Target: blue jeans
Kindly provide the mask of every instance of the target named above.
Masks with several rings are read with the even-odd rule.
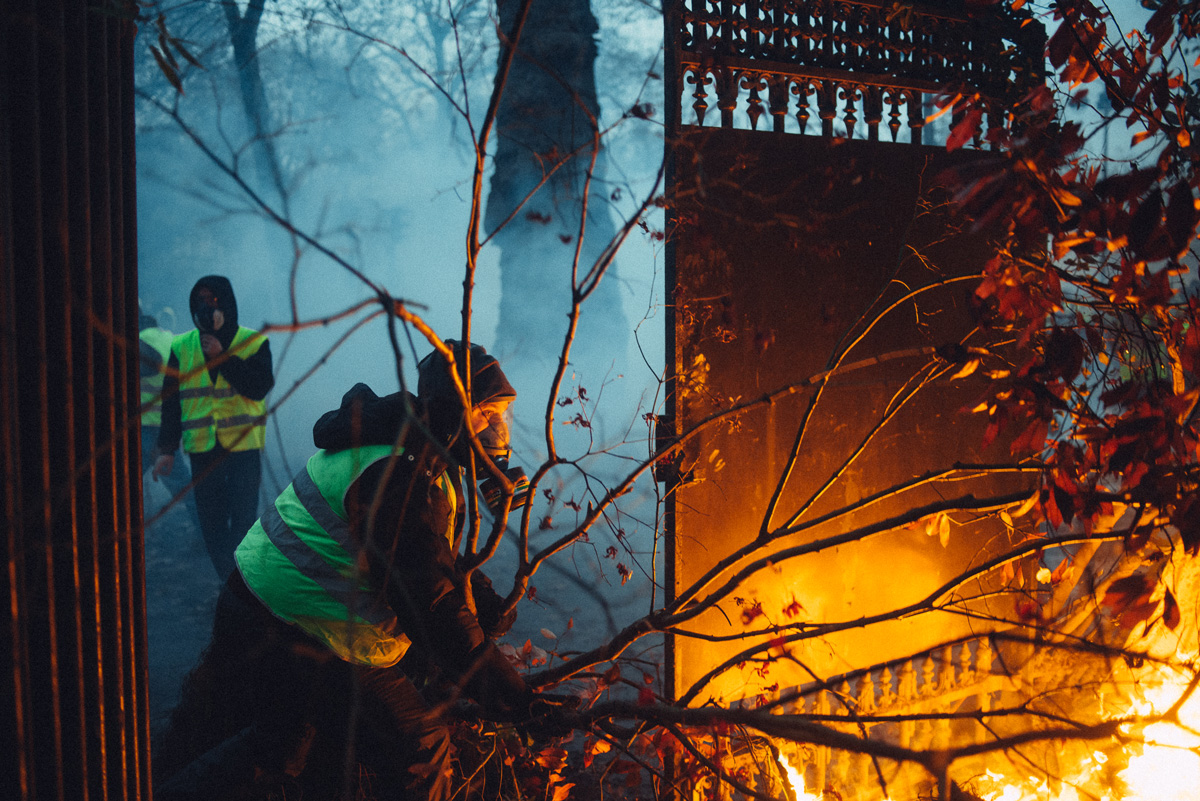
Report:
[[[234,570],[234,550],[258,517],[258,499],[261,480],[261,450],[230,452],[218,446],[209,452],[189,454],[192,472],[197,482],[194,490],[199,525],[214,568],[219,578],[224,582]]]

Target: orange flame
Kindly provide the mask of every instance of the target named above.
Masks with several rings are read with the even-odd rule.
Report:
[[[973,791],[986,801],[1124,801],[1195,801],[1200,791],[1200,692],[1188,699],[1178,712],[1178,723],[1162,721],[1140,726],[1133,724],[1123,727],[1122,733],[1140,741],[1114,756],[1127,760],[1126,767],[1116,773],[1117,781],[1112,783],[1104,773],[1109,756],[1102,751],[1095,751],[1079,765],[1073,776],[1065,776],[1060,786],[1053,790],[1046,781],[1015,779],[992,771],[974,784]],[[1144,700],[1131,700],[1123,714],[1150,717],[1163,715],[1179,700],[1188,684],[1188,678],[1181,672],[1168,673],[1164,670],[1146,677],[1139,683]]]

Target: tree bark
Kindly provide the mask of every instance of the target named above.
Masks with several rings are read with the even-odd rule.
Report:
[[[257,155],[256,167],[277,193],[286,210],[288,197],[283,172],[275,146],[272,116],[263,85],[258,49],[257,36],[266,0],[250,0],[244,13],[240,13],[236,3],[229,2],[223,5],[238,77],[241,101],[250,131],[258,146],[252,150]]]
[[[501,294],[496,350],[502,355],[542,361],[554,357],[560,350],[571,299],[571,268],[583,230],[577,273],[585,275],[616,231],[607,203],[608,191],[598,179],[587,185],[589,170],[602,179],[604,152],[598,153],[593,169],[593,144],[599,112],[595,73],[597,23],[587,0],[533,0],[497,114],[497,146],[485,220],[488,234],[503,226],[495,239],[501,250]],[[623,350],[629,334],[616,275],[611,269],[595,294],[584,306],[574,352],[579,355],[603,354],[609,359]],[[515,0],[497,0],[501,30],[510,30],[519,3]],[[585,192],[588,196],[586,223],[580,226]]]

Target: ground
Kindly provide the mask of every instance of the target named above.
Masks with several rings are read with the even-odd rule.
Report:
[[[195,664],[209,637],[213,612],[219,587],[218,579],[206,552],[197,523],[185,506],[181,504],[171,508],[158,520],[148,526],[145,537],[146,569],[147,622],[149,649],[149,699],[152,736],[160,732],[177,700],[184,676]],[[145,506],[149,516],[154,515],[170,497],[163,485],[144,480]]]

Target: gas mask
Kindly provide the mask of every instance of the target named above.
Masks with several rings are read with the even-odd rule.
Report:
[[[510,510],[516,510],[528,501],[529,485],[525,472],[519,467],[509,467],[509,459],[511,455],[510,436],[505,414],[482,410],[487,416],[488,426],[476,434],[486,455],[514,486],[514,492]],[[499,512],[503,496],[502,486],[495,478],[488,476],[480,482],[480,487],[489,510],[495,515]]]
[[[488,424],[486,428],[478,432],[477,436],[485,452],[492,461],[504,470],[511,455],[509,428],[504,414],[488,410],[480,410],[486,416]]]
[[[198,329],[205,333],[214,333],[220,330],[224,323],[224,314],[218,307],[206,305],[193,314],[193,319]]]

